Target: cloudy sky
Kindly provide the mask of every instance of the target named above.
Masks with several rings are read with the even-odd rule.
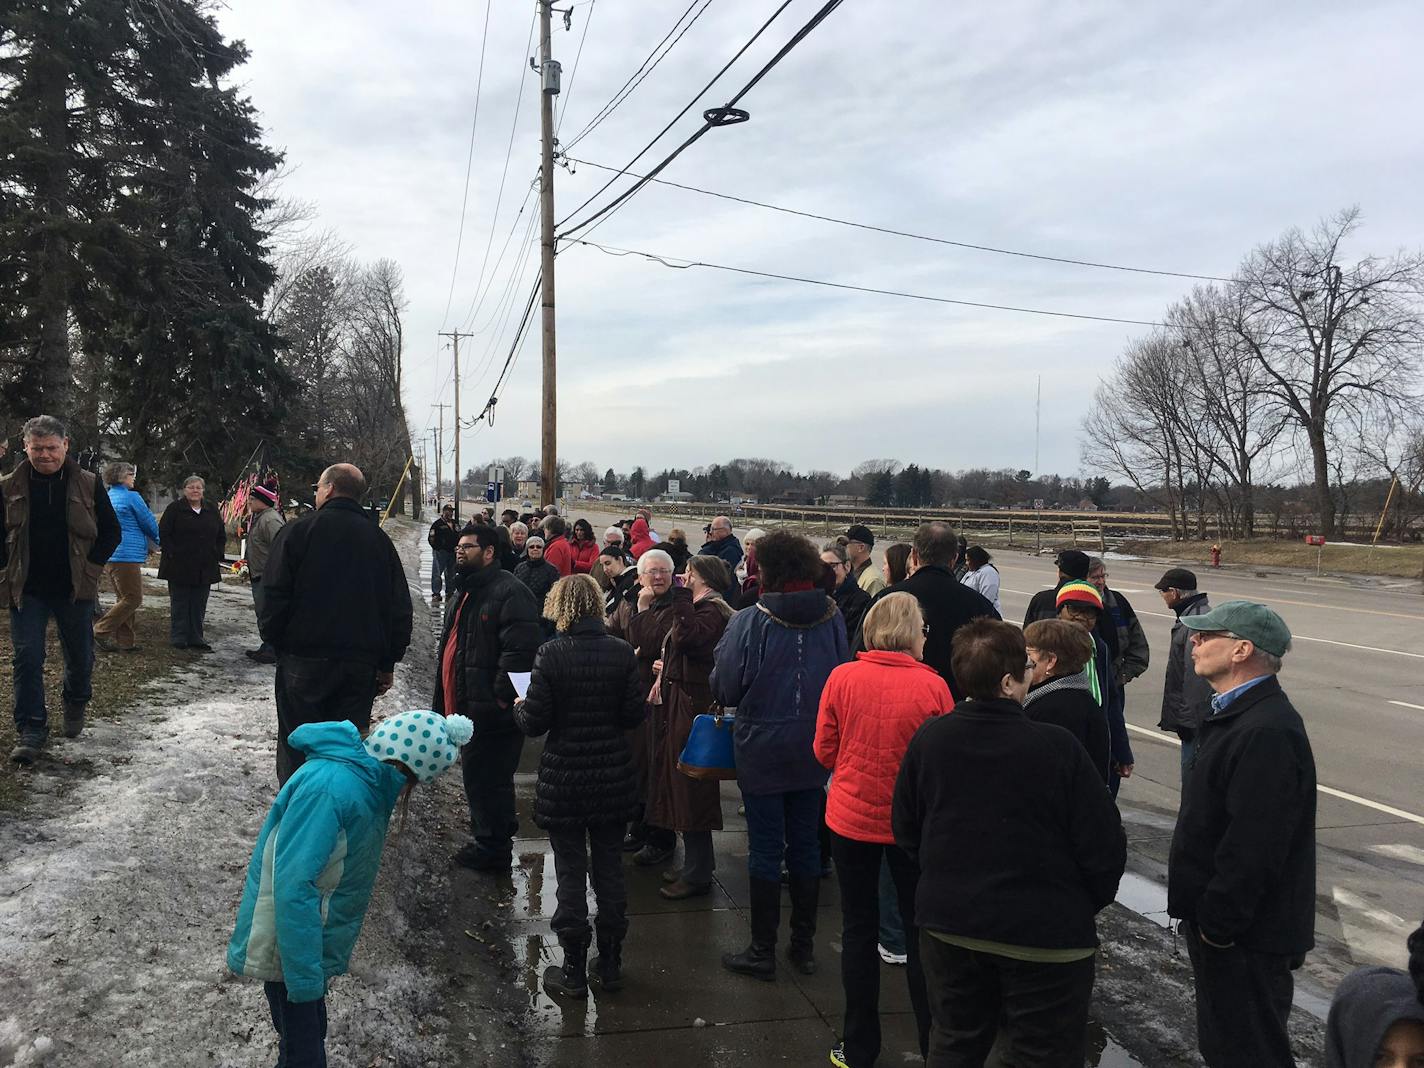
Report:
[[[662,173],[665,179],[808,211],[968,243],[1173,272],[1226,275],[1252,246],[1355,203],[1364,213],[1352,255],[1424,245],[1424,142],[1416,135],[1424,98],[1416,45],[1424,36],[1424,5],[1413,3],[1144,4],[848,0],[742,101],[751,122],[711,131]],[[1042,377],[1041,471],[1079,472],[1078,428],[1099,378],[1139,327],[854,293],[699,268],[682,271],[572,245],[558,257],[559,455],[623,470],[761,456],[843,472],[869,456],[947,467],[1034,467],[1034,385]],[[487,401],[537,264],[534,181],[539,157],[537,78],[527,67],[533,0],[492,0],[458,272],[455,258],[486,6],[478,0],[397,5],[367,0],[234,0],[218,18],[253,50],[244,81],[270,136],[295,168],[283,192],[310,201],[362,259],[394,258],[407,281],[407,407],[415,430],[435,426],[435,402],[451,403],[450,358],[436,331],[475,330],[460,355],[464,415]],[[651,185],[588,236],[606,245],[763,271],[953,299],[1150,322],[1194,283],[1188,279],[1055,264],[870,233]],[[621,167],[698,92],[778,5],[771,0],[714,0],[642,86],[568,154],[598,164]],[[563,65],[561,141],[570,143],[674,25],[683,0],[577,0],[571,32],[556,23],[553,52]],[[536,319],[490,426],[465,431],[463,462],[539,451],[539,333]],[[820,6],[822,0],[794,0],[763,37],[643,161],[655,163],[698,127],[701,108],[725,102]],[[579,165],[556,173],[556,215],[562,220],[609,177]]]

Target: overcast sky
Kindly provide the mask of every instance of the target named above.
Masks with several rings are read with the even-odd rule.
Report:
[[[824,214],[971,243],[1175,272],[1227,275],[1252,246],[1355,203],[1364,213],[1352,254],[1424,244],[1424,142],[1417,134],[1424,98],[1417,43],[1424,38],[1424,5],[1408,3],[1129,4],[848,0],[742,101],[751,122],[711,131],[663,172],[666,179]],[[1078,428],[1098,380],[1139,327],[928,303],[658,264],[571,246],[558,257],[559,455],[618,468],[702,465],[746,455],[843,472],[873,456],[940,467],[1034,467],[1034,384],[1042,375],[1042,472],[1079,472]],[[406,274],[406,406],[416,432],[435,425],[435,401],[451,402],[450,353],[437,344],[437,330],[475,329],[461,349],[463,415],[483,407],[511,340],[501,295],[521,306],[537,265],[537,243],[521,245],[538,196],[516,217],[539,167],[538,81],[527,62],[533,0],[493,0],[459,267],[448,308],[486,5],[476,0],[395,5],[383,0],[234,0],[219,21],[253,50],[244,81],[271,140],[295,168],[283,192],[310,201],[362,259],[394,258]],[[1153,321],[1191,280],[1053,264],[868,233],[650,185],[590,236],[607,245],[766,271],[946,298]],[[569,155],[620,167],[680,110],[776,7],[774,0],[715,0],[641,87]],[[563,63],[562,141],[570,142],[674,24],[683,0],[578,0],[571,33],[556,22],[553,54]],[[539,334],[537,317],[491,426],[465,432],[463,463],[539,451]],[[819,8],[821,0],[798,0],[646,159],[655,163],[700,125],[701,108],[722,103]],[[556,173],[556,216],[562,219],[608,178],[589,166]],[[487,298],[470,314],[488,245]]]

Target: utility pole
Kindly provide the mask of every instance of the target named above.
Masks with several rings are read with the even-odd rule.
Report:
[[[469,338],[475,335],[456,331],[440,332],[439,336],[452,338],[453,348],[453,373],[454,459],[455,468],[454,517],[457,527],[460,519],[461,484],[460,461],[461,457],[460,442],[460,391],[459,368],[459,343],[462,338]],[[443,429],[443,407],[441,413]]]
[[[443,403],[431,405],[439,410],[437,434],[437,441],[435,451],[435,471],[436,483],[435,494],[437,501],[441,492],[442,478],[442,458],[444,441],[443,436],[443,412],[449,405]]]
[[[555,97],[560,91],[560,64],[551,58],[551,16],[553,0],[538,0],[540,25],[541,119],[542,136],[541,185],[542,373],[541,476],[541,505],[554,503],[558,493],[555,313],[555,234],[553,189],[554,129],[553,110]]]

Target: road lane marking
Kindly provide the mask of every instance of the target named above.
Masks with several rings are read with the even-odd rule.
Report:
[[[1424,866],[1424,850],[1417,846],[1403,843],[1393,843],[1375,845],[1370,847],[1372,851],[1391,858],[1405,861],[1420,866]]]
[[[1319,792],[1424,826],[1424,815],[1419,815],[1318,783],[1317,788]],[[1129,723],[1125,725],[1129,731],[1145,736],[1160,743],[1181,747],[1181,740],[1167,732],[1152,730]]]
[[[1416,710],[1424,711],[1424,705],[1395,700],[1389,700],[1388,703],[1399,706]]]

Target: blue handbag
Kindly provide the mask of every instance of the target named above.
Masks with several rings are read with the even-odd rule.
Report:
[[[737,776],[733,741],[734,715],[718,707],[715,712],[700,714],[695,717],[686,743],[676,765],[679,772],[697,780],[734,780]]]

